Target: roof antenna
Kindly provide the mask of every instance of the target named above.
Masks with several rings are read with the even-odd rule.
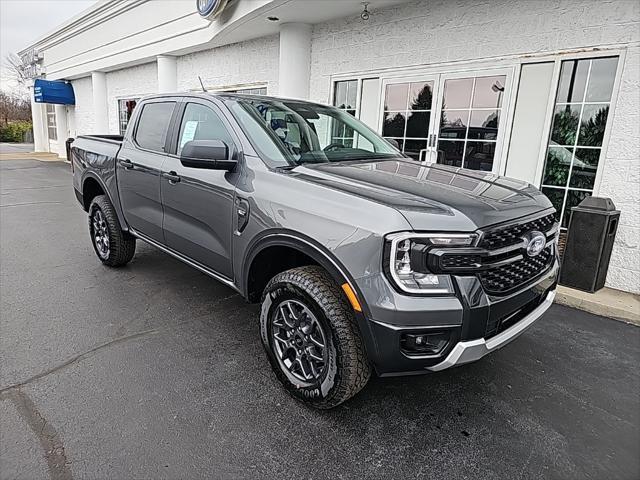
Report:
[[[206,93],[207,91],[200,76],[198,76],[199,82],[200,80],[201,87],[203,91],[204,92]]]

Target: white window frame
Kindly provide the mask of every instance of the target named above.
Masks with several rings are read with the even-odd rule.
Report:
[[[328,104],[333,105],[334,85],[336,81],[347,80],[358,80],[358,104],[357,115],[360,116],[360,98],[363,79],[379,78],[380,88],[380,102],[384,102],[382,87],[383,81],[387,79],[417,78],[432,75],[439,72],[470,74],[474,71],[479,71],[506,68],[511,68],[512,72],[507,82],[509,90],[509,101],[503,102],[504,126],[504,137],[502,141],[500,157],[494,158],[494,172],[504,176],[506,169],[508,152],[510,143],[520,76],[522,65],[533,63],[555,62],[552,85],[543,132],[536,169],[535,184],[540,185],[552,118],[551,114],[555,100],[560,72],[560,65],[563,60],[618,56],[619,61],[611,99],[609,116],[605,130],[602,147],[602,153],[595,179],[593,195],[598,195],[602,180],[602,174],[611,133],[611,124],[614,117],[627,48],[617,45],[606,47],[594,47],[587,50],[581,49],[566,50],[536,54],[499,56],[489,60],[484,59],[449,62],[441,62],[436,65],[396,67],[329,75],[329,91]],[[378,108],[378,125],[381,125],[382,109]]]
[[[55,109],[55,104],[47,103],[45,107],[46,117],[47,133],[47,137],[49,141],[58,142],[57,133],[57,121]],[[51,134],[53,130],[53,135]]]
[[[618,98],[622,74],[626,55],[626,49],[613,49],[585,52],[568,53],[563,55],[551,56],[543,61],[554,61],[554,69],[552,77],[552,86],[547,106],[547,111],[539,153],[534,184],[539,187],[541,185],[553,118],[553,114],[559,83],[561,66],[563,61],[600,58],[618,56],[618,62],[609,107],[609,111],[601,148],[601,152],[594,182],[593,195],[598,197],[601,184],[603,171],[611,133],[613,119]]]
[[[137,94],[133,94],[129,95],[120,96],[116,97],[116,112],[118,127],[118,132],[120,132],[120,102],[123,100],[134,100],[138,104],[143,97],[149,94],[143,94],[135,95]],[[124,131],[120,134],[124,135]]]

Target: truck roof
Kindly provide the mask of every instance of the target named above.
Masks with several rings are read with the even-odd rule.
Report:
[[[174,93],[151,94],[143,97],[140,101],[155,98],[173,98],[178,97],[201,98],[211,98],[211,97],[223,99],[238,100],[245,99],[254,100],[281,101],[303,103],[324,106],[324,104],[307,100],[273,96],[250,94],[231,92],[178,92]]]

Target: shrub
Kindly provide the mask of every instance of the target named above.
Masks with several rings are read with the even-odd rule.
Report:
[[[32,123],[27,121],[18,121],[9,123],[5,126],[0,126],[0,142],[16,142],[18,143],[23,142],[24,137],[26,132],[32,130]]]

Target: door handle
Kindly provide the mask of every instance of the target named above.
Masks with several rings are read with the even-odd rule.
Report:
[[[134,165],[132,161],[128,159],[121,159],[120,161],[120,165],[125,169],[130,169],[134,168]]]
[[[169,172],[164,172],[163,171],[162,176],[168,180],[170,184],[175,184],[179,182],[180,182],[181,178],[175,171],[171,171]]]

